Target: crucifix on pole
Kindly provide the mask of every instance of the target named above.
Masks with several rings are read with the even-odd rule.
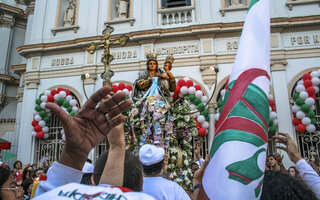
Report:
[[[101,61],[104,65],[104,70],[102,74],[101,73],[101,77],[103,80],[103,86],[108,86],[106,85],[112,86],[111,78],[114,74],[114,73],[110,68],[110,64],[113,59],[114,59],[113,55],[110,54],[110,46],[112,45],[119,44],[123,46],[128,42],[129,38],[128,36],[122,35],[117,39],[111,40],[110,37],[111,34],[114,30],[114,28],[110,26],[107,26],[102,33],[103,33],[103,42],[100,44],[96,46],[92,41],[91,45],[86,49],[88,50],[90,54],[92,54],[98,49],[102,48],[104,49],[104,53],[102,55]]]

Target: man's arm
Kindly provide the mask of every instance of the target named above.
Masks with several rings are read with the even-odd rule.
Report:
[[[199,191],[202,184],[202,180],[205,170],[206,167],[209,161],[209,156],[207,153],[206,158],[201,167],[202,168],[200,168],[195,172],[193,180],[193,190],[192,199],[195,200],[199,199],[198,196]]]

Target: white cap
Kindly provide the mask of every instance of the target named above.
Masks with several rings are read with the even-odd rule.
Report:
[[[142,146],[139,151],[139,157],[142,164],[147,166],[152,165],[161,161],[162,159],[163,161],[165,151],[164,150],[163,148],[153,145],[149,144],[146,144]]]
[[[82,172],[87,173],[94,173],[94,165],[88,162],[85,162],[84,166],[83,167]]]

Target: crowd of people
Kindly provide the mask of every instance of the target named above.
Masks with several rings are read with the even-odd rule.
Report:
[[[46,107],[51,110],[61,121],[65,130],[66,140],[65,146],[58,161],[53,163],[48,170],[48,165],[35,169],[34,165],[27,164],[23,166],[20,161],[15,162],[12,170],[4,164],[0,168],[0,200],[23,199],[30,199],[34,188],[34,199],[125,199],[179,199],[183,200],[192,199],[202,199],[199,191],[206,166],[209,161],[208,154],[204,160],[200,154],[200,146],[197,142],[195,149],[195,161],[189,166],[194,175],[193,182],[193,192],[189,194],[175,182],[162,177],[162,172],[165,154],[164,149],[150,144],[143,145],[140,149],[138,157],[125,150],[124,130],[123,123],[126,118],[120,114],[132,105],[130,100],[124,100],[125,94],[120,92],[110,97],[111,87],[104,87],[92,95],[76,116],[71,117],[57,105],[53,103],[47,103]],[[278,154],[267,156],[266,168],[261,199],[291,199],[320,199],[320,177],[313,158],[310,165],[301,157],[293,140],[287,133],[279,133],[279,136],[274,136],[275,142],[281,145],[275,147],[287,152],[290,159],[295,165],[286,170],[282,163],[282,157]],[[100,143],[106,136],[108,138],[109,149],[101,154],[94,167],[87,158],[91,149]],[[37,187],[33,187],[33,182],[44,177]],[[107,99],[100,103],[103,98]]]

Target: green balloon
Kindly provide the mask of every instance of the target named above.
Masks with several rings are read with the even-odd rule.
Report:
[[[48,115],[47,114],[45,110],[43,110],[39,112],[39,115],[43,118],[44,118]]]
[[[72,111],[72,107],[68,107],[67,110],[69,113]]]
[[[301,106],[301,110],[306,113],[308,113],[310,109],[310,106],[306,104],[304,104]]]
[[[304,103],[304,99],[300,98],[298,98],[296,99],[296,103],[298,106],[302,106]]]
[[[36,99],[36,104],[40,105],[42,102],[40,98]]]
[[[50,121],[50,117],[48,116],[47,116],[43,118],[43,122],[44,121],[47,123],[51,122]]]
[[[71,111],[70,114],[73,118],[74,115],[75,117],[76,111]]]
[[[201,112],[204,110],[205,106],[203,103],[199,103],[201,104],[198,104],[197,109]]]
[[[201,112],[201,116],[202,115],[206,117],[209,115],[209,111],[206,109],[205,109]]]
[[[222,107],[223,103],[223,101],[221,100],[219,100],[217,106],[218,104],[218,108]]]
[[[299,93],[295,92],[293,96],[293,98],[295,101],[298,97],[299,99]]]
[[[311,120],[311,124],[316,125],[317,122],[315,118],[312,118]]]
[[[38,96],[41,98],[44,94],[45,93],[42,93]]]
[[[185,97],[189,98],[190,94],[186,94]]]
[[[38,104],[35,108],[36,111],[39,112],[43,110]]]
[[[273,125],[273,121],[270,117],[269,120],[268,126],[271,127]]]
[[[275,126],[271,126],[268,131],[268,132],[270,136],[274,136],[276,132],[276,130],[277,130]]]
[[[197,98],[194,100],[194,104],[197,105],[201,103],[201,99],[199,98]]]
[[[64,98],[59,98],[58,101],[58,105],[61,106],[62,106],[65,100]]]
[[[209,115],[205,118],[205,119],[208,123],[210,119]]]
[[[315,117],[315,112],[312,110],[311,110],[307,113],[307,117],[309,117],[311,119]]]
[[[63,107],[67,108],[71,106],[70,105],[69,101],[65,100],[63,103]]]
[[[195,101],[196,97],[196,96],[192,94],[192,95],[189,96],[190,101],[193,102]]]

